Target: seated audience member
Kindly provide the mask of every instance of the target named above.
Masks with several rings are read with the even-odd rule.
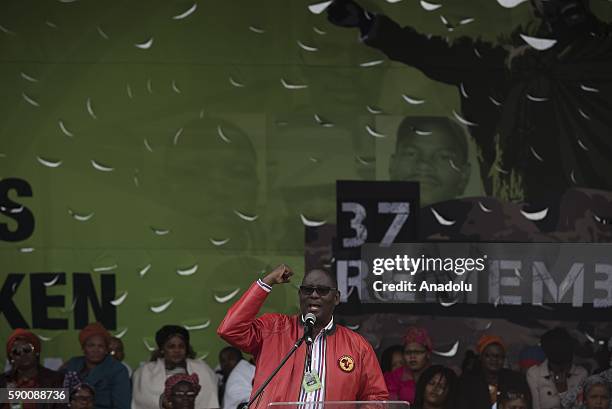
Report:
[[[161,409],[196,409],[196,400],[201,388],[197,373],[190,374],[192,375],[180,374],[175,374],[166,379],[164,386],[164,391],[161,398]]]
[[[432,342],[426,330],[418,327],[410,327],[407,332],[404,338],[404,347],[403,351],[404,355],[405,366],[397,368],[391,372],[384,374],[385,381],[387,385],[390,400],[400,400],[414,402],[416,385],[420,376],[430,364],[430,359],[432,348]]]
[[[521,386],[524,390],[528,390],[528,386],[525,382],[524,378],[520,373],[504,368],[505,354],[505,346],[503,341],[499,336],[484,335],[479,339],[476,350],[480,356],[480,365],[479,370],[473,373],[464,373],[460,378],[456,403],[456,407],[460,409],[489,409],[497,402],[498,392],[501,390],[508,390],[510,385],[514,386],[517,385]]]
[[[109,344],[109,354],[118,361],[122,363],[128,371],[128,375],[131,377],[132,373],[132,369],[128,364],[124,362],[125,355],[124,350],[124,346],[120,338],[112,337]]]
[[[402,345],[394,345],[389,347],[384,350],[381,356],[381,368],[384,374],[391,372],[397,368],[405,366],[404,353],[403,354],[404,349]]]
[[[461,365],[461,375],[475,374],[479,373],[480,369],[480,361],[478,356],[475,352],[471,350],[467,350],[465,353],[464,358]]]
[[[70,409],[94,409],[95,392],[94,388],[90,385],[82,383],[71,389],[70,393],[69,404]]]
[[[564,409],[612,409],[612,368],[601,373],[588,377],[577,386],[570,390],[561,397],[561,407]]]
[[[557,409],[561,407],[559,395],[579,385],[587,376],[586,370],[573,364],[573,340],[569,333],[563,328],[555,328],[545,333],[541,338],[541,345],[547,359],[539,365],[531,367],[527,372],[527,381],[531,390],[534,409]]]
[[[508,389],[500,391],[497,398],[497,409],[531,409],[531,404],[529,391],[519,386],[517,387],[508,386]]]
[[[0,375],[0,388],[61,388],[63,381],[63,374],[43,367],[40,363],[40,358],[41,347],[39,339],[36,335],[29,331],[18,328],[13,331],[8,337],[6,345],[6,353],[12,368],[7,372]],[[54,407],[50,404],[25,404],[25,408],[32,409],[45,408]],[[0,408],[4,409],[9,407],[9,403],[0,403]]]
[[[421,375],[417,383],[416,388],[415,401],[413,407],[417,409],[450,409],[454,407],[454,400],[457,384],[457,377],[454,371],[441,365],[434,365],[427,368]]]
[[[96,409],[126,409],[130,408],[131,394],[130,380],[126,368],[108,354],[108,348],[111,336],[105,328],[99,323],[94,323],[88,325],[79,332],[79,339],[84,355],[79,357],[73,357],[65,364],[64,369],[65,373],[75,372],[82,383],[90,385],[95,391],[95,401],[94,405]]]
[[[164,390],[166,380],[176,374],[186,375],[197,374],[202,391],[198,396],[195,405],[198,409],[203,408],[219,408],[217,392],[216,376],[212,369],[204,362],[195,358],[195,353],[190,345],[188,332],[184,327],[173,325],[167,325],[158,330],[155,337],[158,349],[154,351],[150,361],[134,371],[133,376],[133,392],[132,409],[147,409],[159,406],[159,398]]]
[[[251,364],[243,358],[241,351],[233,347],[226,347],[219,353],[219,359],[224,381],[223,409],[236,409],[240,403],[248,402],[251,394],[253,381],[255,370],[255,366]]]
[[[540,346],[526,346],[519,352],[518,363],[520,370],[522,374],[526,375],[528,369],[534,366],[541,364],[546,358],[544,352]]]

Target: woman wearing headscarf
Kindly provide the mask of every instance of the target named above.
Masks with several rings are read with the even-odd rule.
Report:
[[[131,388],[128,373],[125,367],[109,355],[108,349],[111,336],[105,328],[99,323],[94,323],[88,325],[79,332],[79,339],[84,355],[71,358],[64,367],[65,372],[75,372],[82,383],[90,385],[95,391],[94,408],[99,409],[129,409],[131,399]]]
[[[62,387],[63,379],[63,374],[46,368],[40,365],[40,358],[41,346],[38,337],[30,331],[18,328],[13,331],[8,337],[6,345],[6,353],[12,368],[6,373],[0,375],[0,388],[58,388]],[[35,409],[50,408],[55,405],[52,404],[23,403],[23,409]],[[4,409],[9,407],[8,403],[4,404],[0,404],[0,408]]]
[[[166,380],[176,374],[186,375],[197,374],[202,391],[198,396],[195,403],[196,408],[219,408],[216,375],[212,369],[203,361],[195,359],[195,354],[189,342],[189,333],[184,327],[173,325],[166,325],[157,331],[155,339],[158,348],[153,354],[150,362],[143,365],[133,373],[133,390],[132,409],[147,409],[159,407],[159,396],[164,392]]]
[[[414,402],[416,385],[421,374],[429,367],[432,348],[432,342],[427,332],[424,328],[416,327],[410,327],[407,332],[404,338],[404,348],[403,350],[405,365],[383,375],[389,392],[389,400],[400,400]]]
[[[477,343],[476,350],[479,355],[480,363],[479,369],[473,373],[463,374],[460,379],[456,407],[459,409],[490,409],[497,401],[499,391],[507,390],[511,386],[518,386],[523,390],[527,391],[529,390],[524,378],[520,373],[504,368],[506,347],[503,341],[499,336],[489,335],[483,335]]]
[[[199,381],[198,375],[194,373],[190,375],[182,374],[173,375],[166,380],[164,392],[161,398],[162,400],[162,409],[194,409],[196,400],[201,388]]]
[[[565,393],[561,399],[561,407],[564,409],[612,409],[612,369],[608,369],[607,371],[588,377],[578,385]]]

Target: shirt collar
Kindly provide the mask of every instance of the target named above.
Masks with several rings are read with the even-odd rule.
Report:
[[[332,330],[335,329],[334,319],[333,314],[330,320],[327,325],[323,328],[323,331],[327,334],[328,334],[334,331]],[[303,326],[304,322],[304,315],[301,315],[300,318],[301,323]]]

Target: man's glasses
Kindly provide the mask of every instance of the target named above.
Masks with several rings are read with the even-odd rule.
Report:
[[[330,292],[331,291],[338,291],[336,290],[338,289],[329,287],[309,286],[300,286],[299,289],[300,293],[304,295],[309,296],[313,294],[316,291],[319,296],[327,296]]]
[[[20,347],[15,347],[11,350],[11,354],[15,356],[19,356],[32,353],[34,350],[34,346],[30,344],[27,344]]]

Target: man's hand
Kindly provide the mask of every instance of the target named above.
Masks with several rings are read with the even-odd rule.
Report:
[[[262,281],[267,284],[271,286],[277,284],[281,284],[290,282],[290,278],[294,273],[286,264],[282,264],[277,267],[265,277]]]
[[[327,9],[328,19],[332,24],[343,27],[361,27],[367,18],[363,8],[353,0],[334,0],[332,4]]]

